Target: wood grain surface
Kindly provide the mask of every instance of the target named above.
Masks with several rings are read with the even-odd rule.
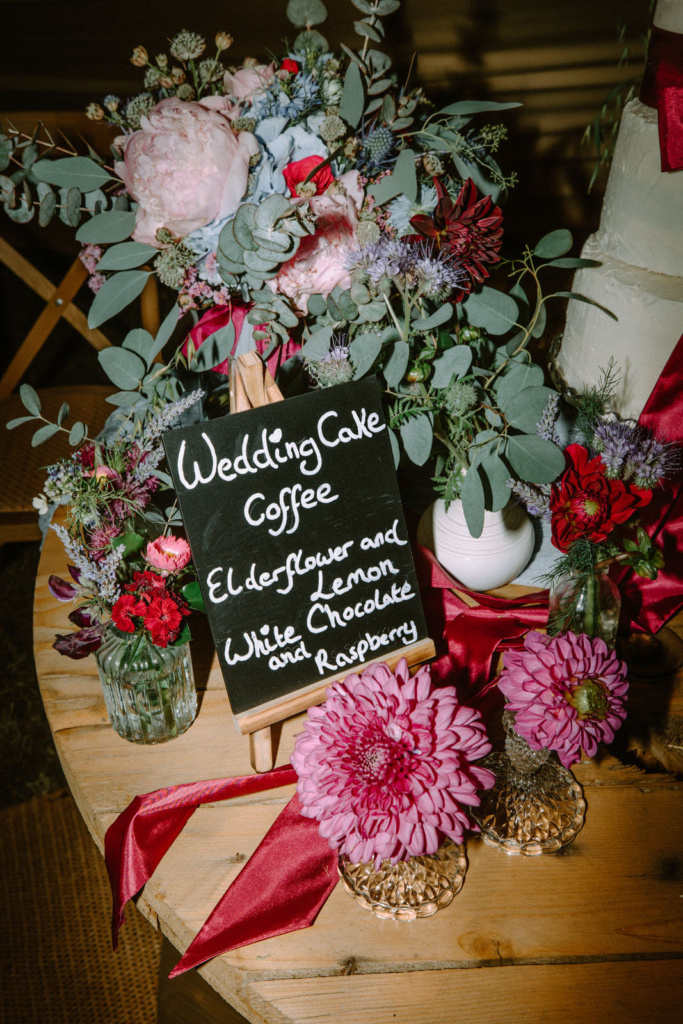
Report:
[[[450,908],[432,918],[408,924],[378,920],[357,906],[338,886],[312,928],[248,946],[215,959],[198,972],[248,1021],[272,1024],[387,1024],[465,1024],[469,1021],[551,1022],[658,1022],[676,1019],[682,998],[683,934],[683,824],[680,783],[672,776],[624,766],[603,750],[574,769],[585,790],[588,808],[585,826],[573,844],[557,855],[537,858],[510,858],[473,838],[468,844],[469,871],[462,891]],[[35,657],[45,706],[71,790],[96,843],[102,849],[105,829],[135,794],[182,782],[250,773],[248,741],[237,733],[217,665],[202,641],[192,645],[201,708],[196,722],[185,735],[158,747],[137,746],[120,738],[108,724],[94,659],[67,661],[51,648],[55,632],[66,629],[69,606],[57,604],[47,590],[47,575],[65,573],[65,558],[56,537],[49,535],[42,555],[35,595]],[[138,908],[182,953],[290,797],[292,788],[199,808],[138,899]],[[303,717],[281,723],[276,764],[286,764]]]

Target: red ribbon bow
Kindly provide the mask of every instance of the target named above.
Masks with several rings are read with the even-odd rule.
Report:
[[[640,94],[641,102],[657,110],[662,172],[668,172],[683,169],[683,35],[653,27],[648,48],[646,68]]]

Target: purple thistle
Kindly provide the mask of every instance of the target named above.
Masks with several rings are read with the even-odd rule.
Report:
[[[642,489],[651,489],[668,476],[677,470],[680,464],[680,452],[676,445],[660,441],[654,437],[645,429],[636,425],[618,421],[597,424],[594,430],[593,446],[600,454],[606,469],[606,476],[610,478],[633,479],[636,486]]]

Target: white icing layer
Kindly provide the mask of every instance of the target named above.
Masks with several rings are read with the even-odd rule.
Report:
[[[633,99],[624,110],[605,195],[597,241],[603,250],[621,261],[659,273],[683,276],[683,172],[662,173],[661,167],[657,118],[657,111]]]
[[[672,32],[683,33],[683,4],[682,0],[658,0],[657,5],[653,19],[653,24],[657,27]]]
[[[577,391],[598,384],[601,369],[613,358],[621,378],[613,409],[622,416],[638,416],[683,331],[683,279],[650,272],[615,259],[598,246],[598,236],[592,235],[581,252],[584,258],[601,261],[602,267],[578,270],[571,289],[590,298],[611,310],[619,318],[616,322],[596,307],[574,299],[569,302],[566,327],[556,365],[566,382]]]

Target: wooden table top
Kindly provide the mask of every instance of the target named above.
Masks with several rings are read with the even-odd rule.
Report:
[[[449,908],[428,919],[411,923],[378,920],[355,904],[338,885],[312,928],[254,944],[221,956],[200,968],[200,974],[238,1011],[255,1024],[478,1024],[503,1020],[510,1024],[662,1022],[677,1019],[683,1000],[683,828],[681,785],[671,776],[625,767],[604,751],[574,768],[588,802],[586,823],[578,838],[558,855],[533,858],[509,857],[473,838],[468,843],[469,868],[463,889]],[[71,661],[52,650],[55,631],[65,631],[70,606],[57,604],[46,587],[49,573],[65,574],[65,557],[57,538],[50,532],[42,554],[36,586],[34,617],[36,663],[44,704],[70,789],[100,851],[107,827],[135,795],[178,783],[250,773],[248,741],[236,732],[218,666],[198,644],[194,659],[201,708],[188,733],[162,746],[140,747],[121,739],[109,726],[94,659]],[[198,808],[137,901],[139,909],[182,953],[292,794],[292,788]],[[283,723],[277,764],[287,763],[301,716]]]

